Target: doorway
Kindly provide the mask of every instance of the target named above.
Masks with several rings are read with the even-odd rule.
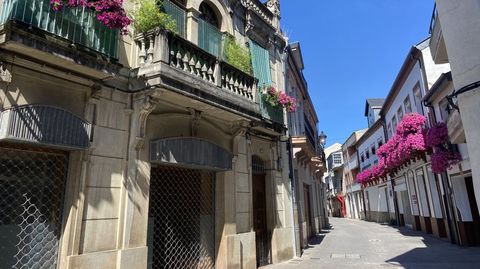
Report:
[[[215,208],[214,204],[215,190],[215,172],[167,166],[159,166],[151,168],[151,180],[149,206],[148,245],[149,249],[148,268],[177,269],[213,269],[215,265]]]
[[[310,193],[310,189],[308,185],[306,184],[304,184],[304,199],[305,217],[306,219],[305,220],[307,228],[307,235],[309,239],[314,235],[313,231],[312,218],[312,212],[311,205],[310,201],[311,201]]]
[[[266,196],[267,198],[266,185],[266,174],[263,160],[257,156],[252,156],[252,168],[253,172],[252,179],[252,186],[253,218],[253,226],[255,233],[257,263],[257,267],[264,266],[272,263],[271,237],[271,233],[268,228],[267,215],[267,203]]]
[[[405,189],[405,191],[400,191],[400,198],[402,201],[403,210],[404,214],[404,220],[405,226],[406,226],[412,229],[413,228],[413,224],[412,217],[413,217],[411,211],[409,198],[408,193]]]

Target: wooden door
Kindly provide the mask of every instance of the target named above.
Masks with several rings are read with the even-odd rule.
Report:
[[[306,223],[307,227],[307,234],[309,239],[313,234],[312,223],[312,218],[310,202],[310,194],[309,187],[306,185],[304,185],[304,203]]]
[[[266,191],[265,179],[265,175],[263,174],[261,175],[253,175],[252,181],[253,181],[252,187],[253,195],[253,227],[255,232],[256,242],[257,266],[263,266],[271,263],[271,243],[270,232],[268,231],[267,218]]]

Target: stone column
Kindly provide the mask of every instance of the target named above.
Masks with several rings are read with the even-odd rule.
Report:
[[[187,19],[186,26],[187,30],[186,37],[189,41],[195,44],[198,44],[198,22],[200,14],[197,10],[191,7],[190,6],[187,10],[187,14],[186,15]]]

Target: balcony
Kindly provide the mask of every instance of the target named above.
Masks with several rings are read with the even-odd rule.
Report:
[[[118,31],[110,29],[103,25],[97,21],[94,14],[87,9],[83,8],[66,8],[61,11],[56,12],[51,9],[49,0],[4,0],[0,17],[0,24],[5,24],[10,21],[25,25],[29,28],[34,28],[47,33],[60,37],[69,43],[104,55],[111,58],[117,58],[118,42]]]
[[[460,144],[465,143],[465,134],[462,121],[461,116],[458,110],[454,109],[450,114],[448,117],[447,122],[447,126],[450,140],[452,144]]]
[[[447,53],[444,39],[437,11],[435,5],[432,17],[430,27],[430,49],[433,59],[436,64],[441,64],[448,63],[448,57]]]
[[[349,170],[354,170],[359,168],[358,158],[357,157],[355,153],[354,155],[350,156],[350,158],[348,162],[347,166]]]
[[[274,108],[266,101],[264,95],[257,90],[258,80],[252,76],[231,65],[220,57],[208,52],[200,47],[176,34],[163,30],[155,30],[145,34],[140,34],[135,37],[139,52],[137,76],[143,78],[147,85],[169,89],[181,94],[191,96],[210,104],[213,104],[236,114],[242,115],[252,119],[262,119],[283,125],[284,121],[283,109]]]

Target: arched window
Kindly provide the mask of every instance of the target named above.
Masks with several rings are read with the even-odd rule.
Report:
[[[201,14],[200,13],[200,18],[211,24],[217,28],[220,28],[219,21],[219,20],[213,8],[208,4],[204,2],[200,5],[199,10]]]

